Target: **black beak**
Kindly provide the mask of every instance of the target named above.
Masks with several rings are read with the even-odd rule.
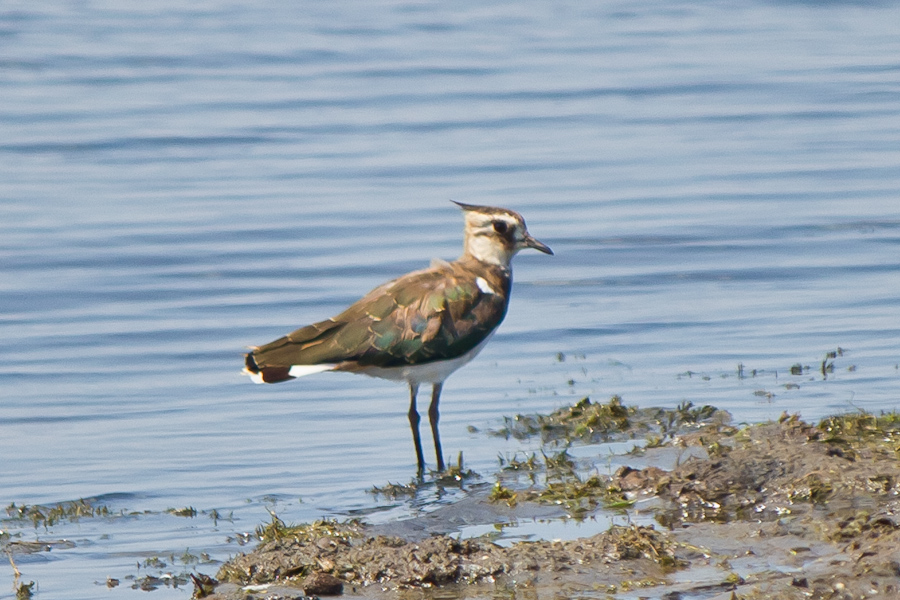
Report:
[[[526,233],[523,241],[526,247],[532,248],[549,255],[553,255],[554,254],[550,247],[530,235],[531,234]]]

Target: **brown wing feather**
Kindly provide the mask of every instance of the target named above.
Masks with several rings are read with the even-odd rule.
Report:
[[[509,281],[505,271],[470,261],[458,261],[415,272],[376,288],[335,318],[301,328],[248,354],[248,368],[251,372],[268,371],[289,378],[287,371],[291,365],[343,364],[345,369],[371,366],[392,367],[422,363],[459,356],[482,341],[504,318],[508,301]],[[476,282],[482,276],[497,293],[485,293]]]

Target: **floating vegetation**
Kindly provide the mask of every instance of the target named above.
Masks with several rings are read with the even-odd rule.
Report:
[[[614,508],[619,509],[629,507],[634,503],[628,500],[622,493],[620,489],[596,475],[584,480],[573,474],[563,480],[549,482],[545,488],[527,493],[524,497],[544,503],[555,504],[563,507],[568,515],[577,519],[582,518],[599,507]]]
[[[547,504],[560,505],[570,517],[580,519],[601,506],[608,508],[624,508],[632,504],[615,485],[610,484],[608,478],[602,478],[598,475],[583,477],[578,474],[575,463],[567,449],[551,455],[543,454],[546,483],[544,487],[523,493],[523,498]]]
[[[568,447],[556,453],[548,455],[542,450],[542,454],[544,461],[544,467],[547,473],[548,479],[563,479],[575,474],[575,463],[568,451]]]
[[[233,511],[229,512],[227,517],[223,516],[217,509],[212,509],[207,513],[210,518],[214,523],[214,525],[218,525],[218,522],[221,520],[233,522],[234,518]]]
[[[834,360],[839,356],[844,356],[844,349],[839,347],[834,351],[828,352],[821,364],[820,370],[824,378],[827,378],[827,375],[834,372]]]
[[[810,364],[798,361],[786,368],[787,372],[796,377],[821,375],[821,380],[828,380],[830,376],[836,372],[838,359],[843,358],[848,352],[846,348],[838,347],[833,350],[827,351],[822,359]],[[761,377],[769,375],[778,380],[780,369],[749,368],[742,363],[738,363],[736,372],[728,371],[718,373],[718,378],[725,379],[735,376],[740,380]],[[705,381],[711,381],[711,376],[689,370],[676,374],[678,380],[698,377]],[[857,371],[857,366],[852,364],[846,367],[846,371],[853,372]],[[786,387],[790,389],[798,389],[799,385],[795,383]],[[900,369],[900,364],[895,367]]]
[[[28,583],[22,583],[15,586],[16,600],[30,600],[33,596],[35,583],[36,582],[32,581]]]
[[[180,517],[192,518],[196,516],[198,512],[195,508],[191,507],[186,507],[182,508],[169,508],[164,511],[165,513]]]
[[[4,548],[14,573],[14,582],[13,586],[16,592],[16,600],[22,600],[31,599],[35,582],[33,581],[26,583],[20,581],[22,575],[17,566],[12,554],[8,546]]]
[[[173,574],[167,573],[157,575],[146,575],[135,578],[130,588],[143,591],[152,591],[164,587],[178,588],[183,587],[191,582],[190,573]]]
[[[161,569],[165,569],[168,565],[161,558],[157,556],[153,556],[144,560],[140,566],[144,568]]]
[[[389,499],[395,499],[403,497],[414,497],[419,493],[420,487],[414,480],[407,484],[402,484],[389,482],[384,486],[374,486],[368,490],[369,493],[378,496]]]
[[[18,504],[14,502],[8,505],[5,510],[9,518],[18,521],[31,521],[35,528],[42,526],[46,529],[58,524],[66,522],[75,522],[84,518],[105,518],[123,516],[136,516],[154,514],[160,514],[153,511],[131,512],[121,511],[113,512],[105,504],[97,504],[89,499],[80,499],[73,501],[62,502],[51,506]],[[179,517],[192,518],[200,514],[208,514],[215,522],[223,518],[215,508],[207,513],[189,506],[181,508],[168,508],[163,513]],[[231,520],[234,516],[230,514],[227,519]],[[0,541],[4,532],[0,531]]]
[[[507,506],[512,507],[516,506],[518,499],[518,494],[512,490],[504,486],[498,481],[492,488],[488,498],[489,502],[499,503],[501,502],[507,504]]]
[[[453,487],[461,487],[466,482],[475,479],[480,479],[480,475],[471,470],[464,467],[463,454],[461,451],[458,455],[456,464],[448,467],[442,472],[434,472],[435,476],[433,482],[438,488]]]
[[[617,510],[630,507],[633,503],[618,486],[607,478],[596,475],[579,475],[576,463],[572,456],[565,449],[553,454],[541,453],[542,460],[532,453],[525,461],[514,458],[501,461],[504,473],[517,475],[527,474],[533,485],[538,481],[538,475],[542,475],[543,485],[534,485],[531,489],[515,491],[505,486],[498,479],[488,498],[492,502],[514,506],[521,500],[557,505],[563,508],[570,517],[580,519],[600,507]]]
[[[11,519],[29,520],[33,523],[35,528],[42,526],[46,529],[58,523],[65,521],[76,521],[81,518],[104,517],[111,515],[109,509],[104,505],[95,505],[85,498],[80,500],[60,503],[53,506],[30,505],[23,505],[19,506],[13,503],[6,507],[6,513]]]
[[[532,487],[526,490],[512,490],[498,481],[489,497],[491,501],[505,503],[527,501],[559,505],[571,517],[580,519],[600,507],[620,510],[630,507],[634,501],[611,479],[593,472],[593,465],[579,467],[568,448],[575,443],[593,443],[618,439],[632,439],[640,435],[648,439],[648,447],[661,447],[676,435],[685,432],[694,432],[711,425],[714,431],[721,430],[730,419],[729,414],[710,406],[695,407],[691,402],[683,402],[674,409],[640,409],[624,405],[619,396],[613,396],[608,403],[594,403],[587,397],[570,406],[561,408],[548,415],[522,415],[505,419],[505,427],[494,434],[524,439],[538,434],[545,443],[566,444],[561,451],[548,453],[542,446],[540,453],[500,459],[501,477],[527,475]],[[728,448],[713,446],[715,452],[725,454]]]
[[[833,374],[835,370],[835,360],[840,357],[843,357],[847,350],[838,346],[835,350],[827,352],[817,368],[818,372],[822,375],[823,379],[827,379],[829,374]],[[790,375],[799,376],[813,372],[813,367],[797,362],[789,368]],[[848,367],[848,371],[853,371],[857,368],[853,365]]]
[[[207,552],[202,552],[198,555],[193,554],[187,548],[184,553],[179,557],[178,556],[180,562],[185,565],[191,565],[203,563],[208,563],[212,562],[211,556]]]
[[[203,574],[192,574],[189,575],[194,585],[194,592],[192,597],[198,599],[206,598],[214,593],[215,588],[219,582],[213,577]]]
[[[511,458],[498,457],[500,466],[503,471],[522,471],[530,473],[540,469],[540,464],[535,453],[532,453],[523,459],[519,459],[517,455],[515,455]]]
[[[137,564],[138,571],[144,571],[143,575],[133,574],[127,575],[123,579],[130,581],[132,590],[151,591],[166,587],[175,589],[188,586],[192,581],[215,581],[207,576],[193,571],[198,564],[212,564],[216,562],[212,560],[209,554],[202,552],[198,555],[192,553],[187,549],[181,554],[155,555],[147,558]],[[114,588],[120,586],[120,579],[108,577],[103,584],[108,588]],[[199,590],[195,589],[195,597],[204,597],[197,594]],[[180,566],[178,573],[175,569]]]
[[[691,402],[684,402],[674,410],[657,408],[643,409],[625,406],[619,396],[614,396],[606,403],[594,403],[587,397],[568,407],[561,408],[548,415],[518,415],[504,418],[504,428],[490,432],[496,436],[519,439],[527,439],[539,436],[542,442],[568,445],[575,442],[584,443],[593,443],[647,436],[653,434],[671,435],[686,427],[727,421],[730,417],[724,412],[710,406],[695,407]]]
[[[384,486],[374,486],[367,491],[371,494],[389,499],[395,499],[403,497],[415,498],[421,491],[434,489],[439,493],[449,488],[463,489],[465,483],[482,478],[478,473],[464,467],[463,454],[459,453],[456,464],[448,467],[443,472],[431,471],[432,479],[428,480],[418,476],[407,484],[402,484],[389,482]]]

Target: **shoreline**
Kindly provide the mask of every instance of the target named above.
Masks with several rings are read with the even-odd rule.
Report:
[[[500,435],[540,436],[549,453],[511,461],[497,474],[494,487],[481,486],[458,502],[416,518],[374,527],[358,522],[321,522],[297,526],[272,523],[271,537],[249,553],[238,555],[220,568],[206,598],[223,599],[325,595],[341,589],[346,598],[483,597],[505,594],[630,596],[638,589],[643,597],[762,598],[818,598],[893,597],[900,587],[900,480],[900,416],[858,413],[831,417],[814,426],[786,413],[779,421],[741,427],[730,425],[728,414],[710,407],[682,406],[674,410],[630,408],[615,398],[602,405],[585,400],[547,415],[516,417]],[[502,547],[490,536],[457,539],[460,526],[480,522],[515,529],[508,524],[529,519],[588,518],[613,511],[633,522],[591,536],[564,541],[519,541]],[[674,451],[680,457],[672,469],[623,467],[603,476],[603,465],[570,456],[567,450],[579,445],[640,438],[647,442],[632,452],[643,464],[666,463]]]

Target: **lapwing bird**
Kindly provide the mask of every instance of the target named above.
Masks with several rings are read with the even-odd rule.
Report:
[[[454,262],[435,260],[430,268],[410,273],[377,287],[337,316],[299,329],[275,341],[252,349],[245,357],[245,371],[256,383],[276,383],[323,371],[346,371],[407,383],[410,391],[409,419],[414,442],[419,474],[425,469],[416,403],[420,384],[432,384],[431,404],[428,412],[435,448],[438,471],[445,471],[438,427],[438,406],[443,384],[448,376],[474,358],[484,347],[507,313],[512,280],[511,259],[519,251],[529,247],[552,255],[551,249],[528,233],[525,222],[517,212],[501,208],[456,203],[465,212],[464,249],[462,256]]]

